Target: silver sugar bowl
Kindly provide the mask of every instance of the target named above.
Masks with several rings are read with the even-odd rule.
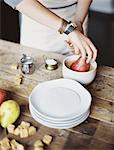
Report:
[[[27,74],[32,74],[35,70],[35,66],[33,62],[34,61],[33,58],[24,54],[23,55],[23,56],[20,61],[21,61],[21,69],[22,73]]]

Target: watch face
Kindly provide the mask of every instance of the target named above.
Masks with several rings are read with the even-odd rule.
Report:
[[[76,27],[75,27],[71,25],[69,27],[64,33],[68,35],[70,33],[75,30]]]
[[[63,32],[68,35],[70,33],[74,30],[75,30],[76,27],[77,29],[77,25],[74,23],[70,21],[67,25],[66,30]]]

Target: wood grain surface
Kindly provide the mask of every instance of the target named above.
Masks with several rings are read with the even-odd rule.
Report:
[[[35,121],[31,116],[29,110],[28,97],[35,86],[40,83],[49,80],[60,78],[62,78],[62,62],[65,56],[58,54],[53,53],[45,52],[35,49],[26,47],[6,41],[0,40],[0,88],[6,89],[9,94],[9,99],[13,99],[17,101],[20,105],[21,109],[21,113],[20,117],[17,121],[16,124],[20,123],[23,120],[30,122],[30,123],[38,128],[36,135],[31,137],[22,139],[16,136],[11,135],[6,133],[7,132],[0,127],[0,139],[7,135],[10,139],[14,138],[21,143],[25,144],[27,150],[33,150],[33,144],[36,139],[41,139],[45,134],[49,134],[53,136],[53,142],[49,147],[45,147],[45,149],[54,150],[114,150],[114,69],[106,66],[99,66],[97,72],[96,78],[92,84],[86,87],[92,95],[93,101],[92,99],[91,112],[89,118],[83,123],[74,128],[65,130],[61,130],[51,129],[44,126]],[[23,53],[33,57],[35,65],[35,72],[31,75],[23,75],[23,81],[21,85],[18,85],[15,80],[17,75],[22,74],[19,66],[19,70],[14,70],[10,67],[14,64],[19,63]],[[54,71],[49,71],[45,69],[44,63],[46,58],[55,58],[59,63],[58,69]]]

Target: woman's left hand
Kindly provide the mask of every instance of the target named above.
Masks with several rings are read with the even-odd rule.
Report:
[[[75,53],[75,54],[79,54],[79,52],[84,60],[87,58],[86,62],[87,61],[88,64],[91,60],[94,62],[97,56],[97,50],[89,38],[88,38],[77,29],[76,29],[68,35],[68,39],[67,41],[68,45],[74,49]]]

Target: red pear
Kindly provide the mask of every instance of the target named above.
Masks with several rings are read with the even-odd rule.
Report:
[[[7,96],[7,92],[5,90],[1,89],[0,90],[0,104],[4,101],[5,101]]]

